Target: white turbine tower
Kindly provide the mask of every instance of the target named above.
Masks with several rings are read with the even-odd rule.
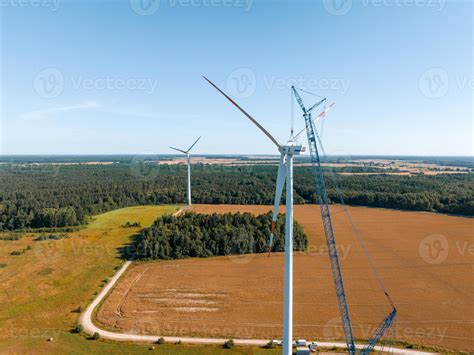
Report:
[[[273,213],[269,246],[269,253],[271,251],[278,211],[284,185],[286,180],[286,211],[285,234],[285,262],[284,285],[284,309],[283,332],[283,354],[288,355],[292,354],[292,339],[293,311],[293,156],[301,154],[304,150],[302,146],[296,142],[295,137],[292,135],[286,144],[282,145],[262,126],[251,116],[226,94],[208,79],[203,77],[208,82],[224,96],[260,129],[276,146],[280,154]]]
[[[169,147],[172,149],[187,155],[187,170],[188,174],[187,185],[187,196],[188,206],[191,206],[191,170],[190,153],[189,153],[191,150],[199,140],[202,137],[199,137],[189,148],[189,149],[185,151],[174,147]]]

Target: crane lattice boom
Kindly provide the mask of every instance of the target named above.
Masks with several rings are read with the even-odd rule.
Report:
[[[332,222],[329,209],[329,204],[316,140],[316,133],[311,115],[305,108],[302,99],[294,87],[292,88],[298,103],[303,110],[308,140],[309,147],[316,185],[317,193],[322,217],[324,233],[325,233],[331,267],[342,323],[343,330],[349,354],[355,354],[355,347],[351,323],[345,293],[341,270],[339,260]],[[324,99],[319,102],[319,105],[326,100]],[[312,109],[316,106],[312,106]]]
[[[304,105],[303,101],[293,85],[292,90],[297,101],[303,112],[311,159],[319,202],[330,262],[342,323],[343,330],[349,355],[356,354],[356,351],[350,317],[348,309],[343,280],[330,212],[329,205],[323,172],[317,142],[319,142],[324,153],[320,138],[315,127],[315,123],[311,116],[311,111],[327,100],[324,98],[309,108],[308,110]],[[379,325],[365,347],[361,350],[360,354],[369,354],[377,343],[394,322],[397,312],[380,278],[379,281],[386,296],[393,309],[384,319]],[[377,273],[368,254],[366,253],[372,268],[377,278],[379,278]],[[342,196],[338,190],[343,206],[345,207]]]

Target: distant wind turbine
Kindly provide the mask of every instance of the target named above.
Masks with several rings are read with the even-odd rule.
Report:
[[[200,139],[202,137],[199,137],[186,151],[178,148],[172,147],[169,148],[187,155],[187,160],[188,176],[187,183],[187,201],[189,206],[191,206],[191,168],[190,153],[189,153],[191,150]]]

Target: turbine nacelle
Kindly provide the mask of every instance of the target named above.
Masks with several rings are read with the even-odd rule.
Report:
[[[306,148],[300,144],[296,142],[289,141],[286,145],[280,146],[279,149],[280,153],[284,155],[300,155],[300,154],[304,153]]]

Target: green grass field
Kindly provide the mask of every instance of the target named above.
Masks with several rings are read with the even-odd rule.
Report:
[[[83,335],[69,333],[79,317],[77,307],[85,308],[106,281],[123,262],[118,250],[129,243],[132,236],[138,232],[141,228],[121,228],[125,222],[140,222],[142,227],[147,227],[158,217],[165,213],[172,213],[177,210],[177,206],[139,206],[116,210],[96,216],[85,229],[75,232],[69,233],[67,239],[35,241],[37,234],[28,233],[18,240],[0,240],[0,265],[6,265],[0,269],[0,282],[2,286],[0,296],[0,353],[106,353],[140,353],[149,352],[150,345],[128,344],[89,340]],[[237,349],[230,351],[211,347],[197,347],[170,345],[156,346],[154,352],[164,354],[235,354],[272,353],[261,349]],[[54,338],[53,342],[47,341],[50,337]]]

